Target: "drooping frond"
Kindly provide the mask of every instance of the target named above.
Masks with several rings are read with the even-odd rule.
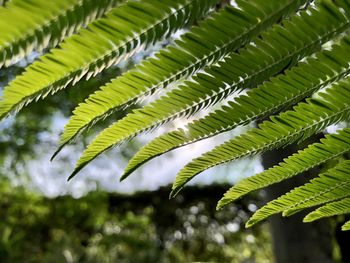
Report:
[[[234,50],[243,45],[262,30],[274,23],[282,17],[291,13],[307,1],[284,0],[280,1],[271,0],[265,1],[253,0],[255,1],[237,1],[237,8],[230,6],[221,10],[205,20],[201,24],[182,36],[175,44],[157,53],[154,58],[147,59],[130,71],[103,87],[75,109],[71,118],[66,126],[60,142],[58,151],[66,144],[72,141],[78,134],[98,121],[113,113],[139,101],[152,94],[158,89],[165,87],[170,83],[190,75],[201,68],[217,61],[229,52]]]
[[[239,53],[234,53],[217,65],[208,68],[205,74],[201,73],[194,76],[192,81],[188,81],[181,87],[170,92],[165,96],[145,107],[130,114],[125,118],[101,132],[88,147],[78,162],[71,178],[88,163],[104,151],[124,141],[132,138],[138,134],[156,127],[177,117],[190,115],[202,108],[220,100],[239,88],[255,86],[280,71],[288,65],[293,64],[301,58],[311,53],[324,42],[350,26],[350,3],[347,3],[346,11],[327,1],[321,1],[316,9],[311,9],[294,18],[290,21],[285,21],[285,27],[276,26],[267,32],[253,44]],[[309,27],[315,23],[318,27]]]
[[[316,143],[311,145],[307,148],[287,158],[282,162],[275,166],[263,172],[248,178],[242,180],[235,185],[225,193],[224,197],[218,202],[218,209],[219,209],[239,198],[255,190],[261,189],[268,186],[282,181],[297,175],[322,164],[328,161],[341,156],[350,151],[350,129],[348,128],[342,130],[337,134],[332,134],[326,135],[326,138],[321,139],[321,143]]]
[[[10,64],[17,60],[22,58],[34,50],[39,51],[49,46],[56,46],[64,37],[72,34],[79,28],[100,17],[113,6],[122,0],[104,0],[100,1],[88,0],[62,0],[58,1],[38,0],[12,0],[6,4],[6,8],[0,8],[0,66]]]
[[[312,222],[319,219],[326,217],[329,217],[337,215],[346,214],[350,213],[350,198],[344,198],[344,199],[324,205],[314,211],[310,213],[305,217],[303,221],[306,222]]]
[[[347,36],[339,46],[333,47],[331,51],[323,51],[317,54],[315,58],[308,59],[305,63],[301,63],[287,72],[256,88],[239,97],[234,101],[230,101],[229,105],[187,125],[184,129],[179,129],[163,135],[150,142],[134,155],[125,170],[123,177],[124,178],[144,163],[157,156],[174,149],[215,135],[232,129],[240,125],[243,125],[257,119],[262,119],[307,97],[315,91],[324,87],[333,82],[337,81],[350,73],[350,40]]]
[[[334,201],[346,197],[350,196],[350,161],[344,161],[322,174],[317,178],[302,186],[294,189],[290,192],[270,202],[255,212],[246,224],[247,228],[275,214],[283,212],[287,216],[289,215],[288,210],[298,210]]]
[[[317,98],[313,99],[307,99],[306,103],[300,103],[291,110],[280,114],[280,115],[271,117],[271,121],[265,121],[257,128],[252,129],[246,133],[222,144],[210,151],[195,159],[184,167],[177,176],[173,185],[172,196],[176,195],[186,183],[198,174],[212,167],[247,156],[265,152],[272,149],[280,148],[295,142],[303,140],[314,134],[318,133],[330,125],[346,119],[350,114],[350,78],[346,78],[345,80],[329,88],[324,92],[317,93]]]
[[[217,0],[144,0],[142,1],[129,1],[111,10],[105,17],[90,23],[87,29],[80,30],[79,35],[75,35],[67,39],[56,49],[52,50],[49,54],[42,56],[40,60],[29,66],[25,72],[14,80],[5,88],[2,101],[0,101],[0,118],[4,117],[13,111],[17,111],[24,105],[35,99],[36,100],[65,87],[70,83],[75,83],[84,76],[89,77],[116,63],[124,56],[142,46],[146,46],[168,35],[201,16],[214,4]]]

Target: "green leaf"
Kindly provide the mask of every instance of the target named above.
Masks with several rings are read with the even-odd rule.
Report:
[[[350,229],[350,221],[348,221],[342,226],[342,230],[345,231],[349,231]]]
[[[325,217],[329,217],[343,214],[347,214],[350,213],[350,198],[344,198],[344,199],[324,205],[314,211],[310,213],[304,218],[303,222],[312,222],[316,220],[318,220]]]
[[[326,135],[326,138],[321,139],[321,143],[316,143],[311,145],[307,148],[287,158],[282,162],[275,166],[263,172],[248,178],[242,180],[235,185],[225,193],[224,197],[218,202],[218,210],[239,198],[255,190],[261,189],[268,186],[282,181],[297,175],[313,168],[327,162],[328,161],[341,156],[350,151],[350,129],[348,128],[338,132],[337,134],[332,134]]]
[[[317,9],[312,9],[302,12],[300,16],[295,16],[291,21],[285,23],[285,27],[277,26],[262,35],[262,39],[256,39],[255,43],[238,53],[234,53],[217,65],[210,67],[206,70],[206,74],[201,73],[193,77],[194,81],[189,81],[179,89],[170,92],[165,96],[140,110],[136,110],[125,118],[101,132],[84,152],[70,178],[74,175],[93,159],[106,150],[134,137],[138,134],[159,126],[177,117],[190,115],[203,108],[227,96],[239,88],[255,86],[304,56],[311,53],[325,41],[349,27],[350,5],[346,11],[339,9],[336,5],[322,1]],[[309,26],[310,22],[319,25],[314,27]]]
[[[0,38],[0,66],[5,65],[7,66],[29,54],[34,50],[39,51],[47,47],[51,47],[57,45],[64,37],[72,34],[83,26],[100,17],[114,6],[122,0],[104,0],[100,1],[88,0],[62,0],[58,1],[36,0],[12,0],[6,4],[6,8],[0,8],[0,29],[1,33]]]
[[[209,17],[198,26],[193,28],[172,45],[158,52],[154,57],[146,59],[140,64],[120,77],[113,80],[90,97],[76,108],[61,137],[58,150],[55,155],[63,148],[65,144],[70,143],[79,133],[93,125],[98,121],[117,111],[122,110],[133,104],[140,102],[149,95],[175,81],[193,74],[203,67],[216,62],[229,52],[240,47],[261,31],[277,21],[282,17],[291,13],[307,1],[284,0],[280,1],[271,0],[265,1],[254,0],[256,1],[237,1],[237,8],[229,7],[223,9]]]
[[[222,144],[212,150],[193,160],[182,169],[177,176],[173,186],[172,196],[176,195],[188,181],[198,174],[212,167],[244,157],[261,153],[288,145],[305,139],[312,135],[321,131],[330,125],[337,123],[348,118],[350,114],[350,78],[347,78],[337,85],[333,85],[324,92],[317,93],[318,98],[312,99],[307,99],[306,102],[299,103],[294,109],[280,114],[280,115],[271,117],[271,121],[266,121],[259,125],[259,128],[252,129],[246,133]]]
[[[140,151],[135,154],[128,164],[122,178],[124,179],[141,165],[157,156],[177,148],[215,135],[232,129],[240,125],[246,124],[254,120],[263,119],[270,115],[290,106],[309,96],[314,92],[334,82],[339,80],[350,73],[350,39],[347,37],[342,41],[340,46],[336,45],[329,51],[323,51],[318,53],[315,58],[311,58],[288,71],[283,75],[279,75],[264,84],[229,102],[227,106],[191,123],[185,127],[160,136],[144,146]]]
[[[142,46],[146,46],[166,37],[180,28],[192,22],[204,14],[217,0],[179,0],[175,1],[169,0],[144,0],[142,1],[129,1],[111,10],[105,17],[90,23],[87,29],[80,30],[79,34],[66,39],[58,48],[43,56],[39,60],[28,67],[24,73],[13,81],[5,88],[2,100],[0,104],[0,118],[7,116],[10,112],[17,111],[32,100],[36,100],[65,87],[70,83],[74,84],[84,76],[89,77],[116,63],[126,55]]]
[[[285,217],[291,214],[296,210],[299,211],[306,208],[322,204],[346,197],[350,195],[350,179],[349,175],[350,171],[350,161],[344,161],[342,162],[326,172],[321,174],[318,178],[312,180],[308,183],[300,187],[295,188],[290,192],[270,202],[255,212],[246,225],[249,227],[275,214],[282,212]]]

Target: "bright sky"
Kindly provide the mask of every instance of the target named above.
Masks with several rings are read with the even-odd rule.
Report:
[[[90,164],[84,169],[72,180],[68,183],[66,180],[72,170],[77,159],[81,153],[83,148],[82,146],[70,146],[61,153],[55,161],[51,162],[49,160],[55,149],[59,133],[61,132],[66,120],[56,114],[51,133],[46,132],[40,135],[44,145],[36,145],[36,159],[28,163],[31,178],[35,187],[48,196],[55,196],[65,194],[71,194],[78,197],[91,190],[94,190],[98,187],[105,190],[123,192],[132,192],[136,190],[154,190],[161,186],[167,185],[171,183],[175,177],[176,173],[190,160],[203,152],[211,149],[220,142],[231,137],[241,131],[231,132],[178,149],[155,159],[138,170],[123,182],[119,183],[119,178],[127,162],[125,158],[120,155],[120,150],[127,150],[128,145],[126,144],[117,149],[110,151]],[[214,182],[228,182],[232,183],[243,177],[259,172],[262,168],[258,159],[249,160],[245,159],[226,165],[212,169],[197,176],[191,183],[208,184]],[[164,132],[165,128],[155,132],[139,137],[138,141],[143,144],[152,138]]]

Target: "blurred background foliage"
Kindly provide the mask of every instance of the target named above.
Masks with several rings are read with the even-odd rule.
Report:
[[[22,187],[13,188],[8,181],[2,180],[0,187],[1,196],[0,203],[0,254],[1,262],[190,262],[194,261],[227,262],[271,262],[272,254],[269,235],[266,224],[245,231],[243,226],[246,219],[256,207],[258,200],[243,201],[239,204],[217,213],[211,198],[219,197],[225,189],[221,184],[208,187],[189,187],[177,199],[164,202],[170,189],[164,188],[151,192],[141,192],[131,195],[121,195],[99,191],[91,193],[77,200],[70,196],[63,196],[51,199],[31,192]]]

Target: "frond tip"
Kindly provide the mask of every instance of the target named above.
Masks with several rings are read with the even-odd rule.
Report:
[[[322,174],[317,178],[310,181],[309,183],[294,189],[290,192],[270,202],[260,209],[256,211],[247,223],[248,227],[253,225],[260,221],[261,221],[274,214],[282,212],[284,216],[288,216],[302,209],[330,202],[350,196],[350,179],[349,175],[350,171],[350,161],[344,161]]]
[[[342,230],[345,231],[350,231],[350,221],[348,221],[342,226]]]
[[[242,180],[235,185],[225,193],[224,197],[219,202],[217,208],[220,209],[241,197],[251,192],[285,180],[302,173],[333,159],[339,157],[348,152],[350,152],[350,128],[343,129],[336,134],[329,134],[319,143],[312,144],[307,148],[298,152],[287,158],[282,162],[275,166],[263,172]]]
[[[350,212],[350,198],[345,198],[339,201],[329,203],[323,206],[308,214],[303,220],[303,222],[312,222],[316,220],[318,220],[325,217],[329,217],[344,214],[349,214]]]

